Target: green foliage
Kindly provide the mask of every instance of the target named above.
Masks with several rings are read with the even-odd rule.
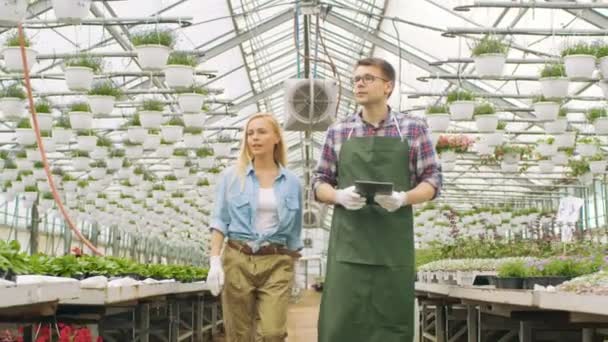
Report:
[[[72,152],[72,157],[76,158],[77,157],[89,157],[89,152],[80,150],[76,150]]]
[[[202,134],[203,130],[202,128],[196,127],[185,127],[183,131],[183,133],[193,134],[194,135],[198,135]]]
[[[196,84],[189,87],[181,88],[177,89],[177,93],[180,94],[192,94],[192,93],[206,96],[207,94],[208,96],[209,92],[206,88]]]
[[[608,44],[604,43],[598,43],[595,50],[595,55],[597,59],[602,58],[608,56]]]
[[[164,109],[164,105],[162,101],[150,99],[148,100],[144,100],[142,105],[142,109],[140,110],[147,111],[158,111],[162,112]]]
[[[572,177],[577,177],[587,173],[590,172],[589,162],[588,161],[584,159],[578,160],[573,159],[569,159],[568,161],[568,165],[571,171],[567,174]]]
[[[162,178],[166,181],[177,181],[177,177],[174,175],[167,175]]]
[[[88,95],[107,96],[111,96],[115,98],[120,98],[123,94],[122,90],[110,81],[104,81],[102,82],[98,82],[93,84],[92,89],[88,93]]]
[[[70,111],[73,112],[91,112],[91,109],[88,103],[84,102],[75,102],[70,105]]]
[[[187,66],[196,67],[198,63],[197,58],[193,55],[182,52],[172,52],[169,57],[167,63],[167,65],[182,65]]]
[[[560,63],[555,63],[551,64],[547,64],[541,71],[541,78],[549,78],[562,77],[566,77],[566,74],[564,65]]]
[[[169,126],[180,126],[184,127],[185,126],[184,122],[181,118],[174,116],[164,125]]]
[[[27,99],[26,98],[26,94],[21,85],[15,83],[13,84],[12,84],[7,87],[0,90],[0,98],[17,98],[23,100]]]
[[[200,148],[196,150],[196,156],[200,158],[204,158],[209,156],[213,156],[213,149],[211,148],[207,148],[203,147],[205,148]]]
[[[176,156],[187,157],[188,153],[189,152],[185,149],[177,148],[173,150],[173,156]]]
[[[487,36],[482,39],[478,41],[471,51],[472,56],[479,56],[485,54],[506,54],[508,50],[508,46],[499,39]]]
[[[164,185],[160,184],[157,184],[153,186],[152,190],[157,191],[165,191],[165,189]]]
[[[568,112],[567,108],[561,107],[558,114],[558,117],[563,118],[567,117]]]
[[[3,241],[5,240],[0,240],[0,270],[7,271],[11,271],[17,274],[27,274],[29,269],[28,264],[28,259],[27,254],[21,252],[20,250],[21,248],[19,242],[15,240],[8,242]]]
[[[562,50],[561,55],[563,57],[573,55],[589,55],[596,56],[597,52],[597,48],[594,46],[585,42],[579,42]]]
[[[435,114],[445,114],[449,113],[449,108],[444,104],[441,104],[437,105],[432,105],[427,107],[426,110],[426,114],[430,114],[428,115]]]
[[[53,194],[50,192],[44,192],[42,195],[42,199],[49,200],[54,200]]]
[[[127,125],[130,126],[137,126],[137,127],[141,126],[141,124],[140,117],[138,113],[135,113],[128,122]]]
[[[508,262],[503,263],[502,265],[498,267],[498,277],[502,278],[517,277],[527,277],[529,273],[528,272],[528,268],[525,262],[521,260],[516,261]]]
[[[476,106],[475,107],[474,114],[475,116],[484,115],[491,115],[496,113],[496,111],[493,105],[489,103],[483,103]]]
[[[134,46],[151,45],[160,45],[172,48],[175,42],[175,38],[173,34],[170,30],[151,30],[149,31],[144,31],[136,33],[131,36],[131,40]]]
[[[20,47],[20,41],[18,31],[15,31],[8,36],[4,44],[7,47]],[[29,39],[25,33],[24,34],[24,46],[26,47],[30,47],[31,43],[30,39]]]
[[[561,104],[561,99],[557,98],[547,98],[542,95],[537,95],[532,99],[532,103],[547,102],[553,102]]]
[[[111,147],[112,145],[112,140],[104,136],[98,136],[98,138],[96,144],[97,147]]]
[[[36,169],[43,169],[44,167],[44,163],[41,161],[35,161],[33,167]]]
[[[44,101],[40,101],[35,104],[35,109],[36,113],[44,113],[48,114],[52,113],[52,108],[49,102]]]
[[[497,126],[497,130],[504,130],[506,129],[507,123],[503,121],[499,121]]]
[[[453,90],[448,93],[447,98],[447,103],[449,104],[458,101],[474,101],[475,98],[471,92],[464,90]]]
[[[208,170],[209,173],[217,174],[221,173],[222,169],[219,167],[213,167]]]
[[[28,185],[30,186],[25,186],[25,192],[37,192],[38,190],[36,185]]]
[[[605,107],[595,107],[587,110],[586,115],[587,120],[589,120],[589,122],[594,123],[597,119],[601,118],[608,117],[608,113]]]
[[[21,129],[30,129],[32,128],[31,123],[29,118],[23,118],[22,120],[21,118],[17,124],[16,128]]]
[[[84,67],[92,69],[93,72],[97,73],[102,71],[103,59],[84,54],[83,54],[73,58],[65,61],[65,67]]]

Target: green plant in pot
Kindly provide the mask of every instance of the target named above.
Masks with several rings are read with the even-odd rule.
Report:
[[[102,71],[103,60],[100,58],[85,54],[80,55],[65,61],[66,68],[71,68],[75,67],[92,69],[90,70],[94,73],[98,73]]]
[[[477,42],[471,51],[476,68],[477,73],[481,76],[498,76],[502,75],[506,59],[506,55],[509,47],[499,39],[491,36],[486,36]]]

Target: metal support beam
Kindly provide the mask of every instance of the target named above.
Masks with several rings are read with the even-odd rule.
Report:
[[[31,212],[30,236],[30,253],[31,255],[35,254],[39,252],[39,218],[37,206],[37,201],[35,201],[30,210]]]

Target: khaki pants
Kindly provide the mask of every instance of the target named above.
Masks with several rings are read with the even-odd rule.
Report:
[[[227,342],[249,342],[253,341],[274,342],[284,342],[287,334],[286,325],[288,304],[293,281],[294,263],[292,257],[285,255],[246,255],[231,247],[226,245],[223,257],[223,264],[225,275],[225,283],[222,294],[223,317],[226,330]]]

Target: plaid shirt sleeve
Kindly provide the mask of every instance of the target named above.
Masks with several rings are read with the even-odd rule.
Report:
[[[318,163],[313,173],[313,182],[312,180],[313,192],[321,183],[326,183],[333,186],[337,186],[337,156],[335,148],[335,135],[336,133],[334,128],[330,128],[327,133]]]
[[[442,185],[442,181],[441,166],[434,148],[430,134],[426,125],[422,122],[421,122],[415,126],[411,147],[410,156],[412,168],[411,169],[415,170],[415,182],[414,186],[422,182],[426,182],[433,186],[436,190],[433,199],[437,197],[440,193]]]

